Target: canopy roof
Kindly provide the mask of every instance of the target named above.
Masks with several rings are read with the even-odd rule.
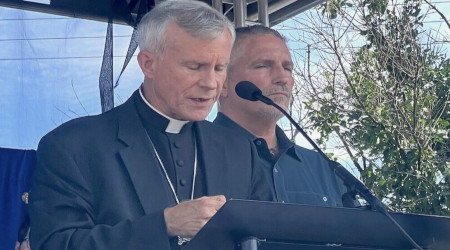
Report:
[[[139,8],[143,8],[145,12],[150,10],[159,0],[59,0],[0,0],[0,6],[41,12],[59,15],[105,22],[112,18],[113,22],[119,24],[134,25],[136,17],[139,11]],[[268,7],[267,11],[269,22],[269,26],[275,25],[324,1],[325,0],[259,0],[261,2],[267,2]],[[222,8],[224,15],[225,13],[234,22],[235,15],[233,6],[238,3],[242,3],[242,0],[200,0],[218,8]],[[262,10],[258,10],[258,0],[249,0],[246,7],[247,21],[258,21],[258,13]]]

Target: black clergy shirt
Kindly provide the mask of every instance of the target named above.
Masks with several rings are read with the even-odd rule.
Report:
[[[140,95],[135,95],[135,104],[139,115],[143,123],[143,125],[157,152],[166,170],[180,202],[184,200],[189,200],[191,196],[195,155],[195,143],[194,122],[184,122],[165,117],[157,111],[145,100],[140,90]],[[204,180],[204,172],[202,164],[198,161],[194,198],[198,198],[202,196],[206,195],[206,188]]]
[[[136,108],[145,129],[162,162],[175,191],[179,202],[191,199],[192,185],[195,185],[194,194],[194,199],[201,197],[206,195],[206,189],[204,173],[204,166],[199,161],[197,164],[197,170],[195,184],[193,183],[195,154],[195,143],[194,122],[183,122],[165,117],[146,101],[140,88],[139,91],[140,95],[134,95]],[[170,240],[171,249],[175,250],[180,248],[177,243],[179,238],[173,236]],[[167,194],[172,197],[175,206],[176,201],[171,190]]]

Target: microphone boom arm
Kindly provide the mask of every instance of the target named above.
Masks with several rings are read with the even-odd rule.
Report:
[[[367,201],[373,210],[376,210],[386,215],[387,217],[403,234],[414,247],[419,250],[423,250],[402,227],[397,222],[388,212],[386,208],[378,198],[373,195],[370,191],[360,180],[355,177],[347,170],[343,166],[336,162],[330,160],[329,158],[317,145],[285,110],[278,105],[260,92],[255,92],[251,95],[256,99],[261,101],[264,103],[272,106],[279,110],[295,127],[308,141],[312,145],[316,151],[324,157],[328,162],[328,164],[334,173],[340,177],[343,180],[347,187],[354,190],[362,197]]]
[[[261,94],[257,93],[252,95],[257,99],[269,105],[273,106],[283,113],[283,114],[308,141],[318,153],[322,155],[328,162],[334,173],[338,175],[344,182],[349,188],[354,188],[374,209],[379,210],[385,210],[385,208],[381,201],[372,194],[365,185],[345,169],[343,166],[332,161],[329,158],[317,145],[289,114],[282,108],[270,99]]]

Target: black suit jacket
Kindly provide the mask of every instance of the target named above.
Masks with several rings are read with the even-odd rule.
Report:
[[[62,125],[42,138],[37,151],[37,167],[34,174],[30,195],[31,244],[32,250],[45,249],[153,249],[158,250],[171,249],[164,221],[163,209],[175,205],[172,193],[165,177],[158,164],[131,97],[126,103],[108,112],[101,115],[76,119]],[[199,163],[203,164],[205,171],[207,196],[222,194],[229,198],[269,200],[273,198],[267,180],[256,162],[256,151],[253,145],[245,139],[235,136],[226,129],[205,121],[195,123],[194,127],[197,137],[200,156]]]

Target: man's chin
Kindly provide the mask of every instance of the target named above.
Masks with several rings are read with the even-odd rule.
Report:
[[[194,113],[186,114],[186,119],[183,120],[192,121],[204,121],[210,112],[209,112],[205,114],[204,112],[196,113],[192,112]]]
[[[284,116],[279,110],[272,106],[270,106],[266,105],[266,106],[259,109],[254,113],[259,117],[259,119],[269,120],[277,122],[275,121],[277,121]]]
[[[286,101],[273,101],[284,110],[287,111],[289,106],[288,102],[287,104]]]

